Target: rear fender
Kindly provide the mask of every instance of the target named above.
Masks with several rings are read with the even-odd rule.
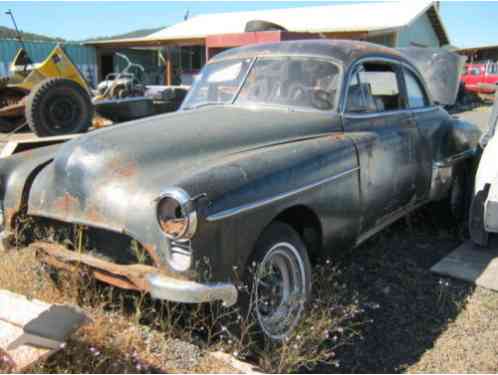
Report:
[[[455,172],[459,165],[466,161],[474,161],[478,154],[479,148],[479,140],[481,133],[479,129],[474,125],[456,118],[451,118],[451,120],[444,122],[434,135],[434,141],[432,174],[429,198],[432,200],[440,200],[446,196],[453,182]]]

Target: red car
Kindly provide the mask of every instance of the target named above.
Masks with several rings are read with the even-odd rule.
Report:
[[[466,91],[478,93],[494,93],[494,88],[485,85],[498,85],[498,68],[497,63],[489,62],[485,63],[466,64],[464,72],[461,78],[465,86]]]

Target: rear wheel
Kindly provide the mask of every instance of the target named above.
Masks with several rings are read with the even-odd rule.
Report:
[[[311,292],[311,268],[310,263],[305,245],[296,231],[287,224],[275,222],[263,233],[258,243],[251,263],[255,265],[255,269],[246,279],[252,286],[250,307],[247,300],[243,302],[245,309],[251,308],[258,327],[258,331],[271,339],[279,341],[289,337],[301,320],[306,302],[308,302]]]
[[[39,136],[53,136],[57,135],[79,133],[87,131],[91,125],[94,112],[90,97],[86,90],[74,81],[61,78],[52,78],[43,81],[32,90],[27,99],[26,110],[26,120],[31,130]]]
[[[464,237],[468,236],[468,223],[467,219],[469,214],[472,186],[472,182],[470,166],[468,163],[462,163],[454,168],[452,185],[446,197],[440,201],[435,203],[433,212],[435,217],[438,222],[448,223],[452,226],[456,226]]]

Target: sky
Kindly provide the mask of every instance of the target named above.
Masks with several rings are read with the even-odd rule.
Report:
[[[329,4],[331,1],[316,2],[312,1],[238,1],[222,2],[212,1],[196,2],[192,1],[158,2],[137,1],[129,2],[114,1],[110,2],[26,2],[0,1],[0,10],[13,9],[19,28],[25,31],[73,40],[80,40],[100,36],[106,36],[124,33],[138,29],[159,27],[181,22],[188,9],[191,15],[235,11],[270,9]],[[451,44],[461,47],[465,47],[498,44],[498,2],[487,2],[465,1],[461,2],[443,1],[441,5],[441,15],[450,37]],[[0,13],[0,26],[12,27],[8,16]]]

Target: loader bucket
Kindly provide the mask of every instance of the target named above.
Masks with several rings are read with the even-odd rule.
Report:
[[[33,68],[22,82],[15,85],[26,90],[31,90],[36,85],[45,79],[57,77],[69,79],[74,81],[89,92],[89,88],[84,77],[82,75],[76,65],[74,65],[61,46],[57,45],[51,52],[47,58],[42,62],[38,64],[32,65]],[[14,65],[11,65],[12,70]]]

